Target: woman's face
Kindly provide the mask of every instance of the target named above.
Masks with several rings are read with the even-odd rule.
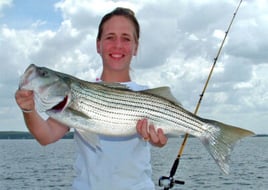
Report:
[[[115,71],[124,71],[129,70],[129,66],[133,55],[136,55],[138,46],[138,42],[135,39],[135,29],[131,21],[126,18],[122,16],[114,16],[103,24],[103,28],[102,35],[100,39],[101,40],[97,40],[97,51],[101,56],[103,61],[103,65],[104,69],[107,69]]]

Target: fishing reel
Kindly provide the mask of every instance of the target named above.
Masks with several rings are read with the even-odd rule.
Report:
[[[176,180],[172,177],[163,176],[159,178],[158,184],[160,187],[164,187],[164,190],[168,190],[172,188],[173,188],[174,184],[179,184],[184,185],[185,183],[184,181]]]
[[[170,171],[170,173],[169,177],[165,176],[160,177],[159,180],[158,184],[160,187],[164,187],[164,190],[168,190],[172,188],[173,188],[174,184],[179,184],[184,185],[185,183],[184,181],[176,180],[172,177],[175,175],[179,162],[180,157],[179,154],[177,158],[176,158]]]

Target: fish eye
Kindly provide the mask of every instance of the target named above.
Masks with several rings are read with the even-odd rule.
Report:
[[[40,71],[38,72],[40,76],[45,77],[49,76],[48,75],[48,72],[44,70],[40,69],[42,70],[38,70]]]

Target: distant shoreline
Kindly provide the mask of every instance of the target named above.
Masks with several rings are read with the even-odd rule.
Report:
[[[27,132],[17,131],[0,131],[0,140],[3,139],[34,139],[34,138],[31,133]],[[73,139],[73,132],[69,132],[61,139]]]
[[[15,131],[0,131],[0,140],[3,139],[34,139],[34,138],[29,132]],[[69,132],[61,139],[73,139],[73,132]],[[259,134],[257,135],[253,137],[268,137],[268,134]]]

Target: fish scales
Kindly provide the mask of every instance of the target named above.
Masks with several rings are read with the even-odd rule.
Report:
[[[78,99],[85,99],[85,101],[78,101],[77,105],[73,105],[78,109],[79,109],[86,114],[93,116],[92,117],[100,115],[106,118],[106,122],[111,125],[112,124],[120,124],[125,126],[128,124],[132,124],[139,119],[146,117],[150,120],[158,123],[162,121],[166,121],[166,124],[172,127],[178,125],[184,126],[186,131],[192,130],[191,132],[196,131],[194,132],[200,134],[204,131],[201,127],[204,123],[199,121],[194,117],[190,117],[182,110],[178,110],[176,106],[169,102],[164,102],[158,97],[146,94],[140,93],[134,93],[130,91],[122,90],[120,91],[124,93],[119,93],[120,90],[110,90],[102,87],[102,89],[98,88],[93,90],[87,89],[82,84],[78,85],[79,84],[71,86],[74,92],[74,97]],[[94,112],[97,115],[92,115]],[[104,121],[103,118],[100,120]]]
[[[216,162],[224,173],[229,173],[229,162],[230,154],[236,142],[244,137],[255,135],[251,131],[225,124],[220,122],[199,117],[184,109],[173,97],[168,88],[164,87],[139,91],[132,91],[122,84],[95,83],[87,82],[66,74],[54,71],[44,67],[38,67],[32,64],[25,71],[19,83],[19,89],[32,90],[34,93],[36,109],[41,111],[45,111],[48,115],[59,122],[76,129],[79,134],[94,148],[102,148],[98,140],[98,135],[119,136],[124,136],[136,134],[136,124],[138,119],[147,118],[157,127],[162,128],[165,134],[170,134],[173,136],[178,136],[183,132],[198,137]]]

